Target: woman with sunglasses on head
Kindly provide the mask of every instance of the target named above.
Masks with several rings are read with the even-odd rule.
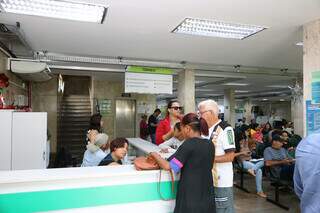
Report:
[[[214,145],[208,140],[201,137],[201,135],[208,135],[208,126],[206,122],[203,118],[199,118],[195,113],[189,113],[182,118],[181,125],[182,132],[186,140],[168,160],[163,159],[159,154],[152,152],[151,155],[157,162],[162,169],[167,170],[171,169],[176,173],[181,173],[178,188],[174,213],[214,213],[215,211],[214,193],[212,185],[212,170],[215,153]]]
[[[167,106],[167,113],[165,119],[164,119],[160,121],[156,130],[156,144],[159,145],[165,141],[168,140],[173,137],[174,133],[174,127],[177,122],[180,122],[181,114],[182,107],[181,107],[179,102],[177,101],[170,101]]]

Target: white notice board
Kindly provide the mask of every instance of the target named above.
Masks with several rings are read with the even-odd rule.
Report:
[[[173,79],[172,75],[156,74],[140,73],[136,73],[126,72],[125,75],[125,93],[133,93],[154,94],[172,94],[173,86]]]

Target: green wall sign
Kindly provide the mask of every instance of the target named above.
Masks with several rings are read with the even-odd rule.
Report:
[[[126,72],[142,73],[146,73],[157,74],[172,75],[173,73],[174,72],[170,69],[165,68],[151,67],[132,66],[127,66]]]

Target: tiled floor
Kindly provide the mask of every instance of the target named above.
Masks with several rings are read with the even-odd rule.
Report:
[[[257,213],[255,212],[264,213],[299,213],[299,200],[293,192],[280,192],[280,201],[284,204],[290,207],[289,211],[286,211],[277,206],[274,205],[264,199],[259,197],[255,195],[255,178],[245,174],[244,186],[252,193],[247,193],[234,187],[235,204],[235,208],[237,213]],[[270,196],[274,195],[273,187],[271,187],[269,181],[263,181],[263,188],[265,192]],[[235,180],[239,180],[239,177],[235,176]]]

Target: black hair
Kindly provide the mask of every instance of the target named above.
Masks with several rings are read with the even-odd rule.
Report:
[[[154,113],[158,113],[157,112],[161,113],[161,110],[158,108],[154,110]]]
[[[169,116],[169,111],[168,110],[172,107],[173,103],[180,103],[176,100],[171,100],[170,102],[169,100],[167,107],[167,111],[166,116]]]
[[[98,113],[93,115],[92,115],[90,119],[90,125],[89,129],[93,129],[98,131],[99,133],[101,130],[101,121],[102,115]]]
[[[183,117],[182,122],[181,120],[182,125],[186,126],[186,125],[190,126],[193,131],[196,131],[206,136],[209,134],[208,126],[206,120],[202,118],[198,118],[198,116],[194,113],[188,113]]]
[[[121,148],[125,147],[125,144],[129,145],[129,143],[127,139],[125,138],[117,138],[113,140],[112,140],[110,144],[110,152],[112,152],[116,150],[117,148]]]
[[[181,129],[181,123],[179,122],[177,122],[174,127],[174,129],[177,129],[180,133]]]

